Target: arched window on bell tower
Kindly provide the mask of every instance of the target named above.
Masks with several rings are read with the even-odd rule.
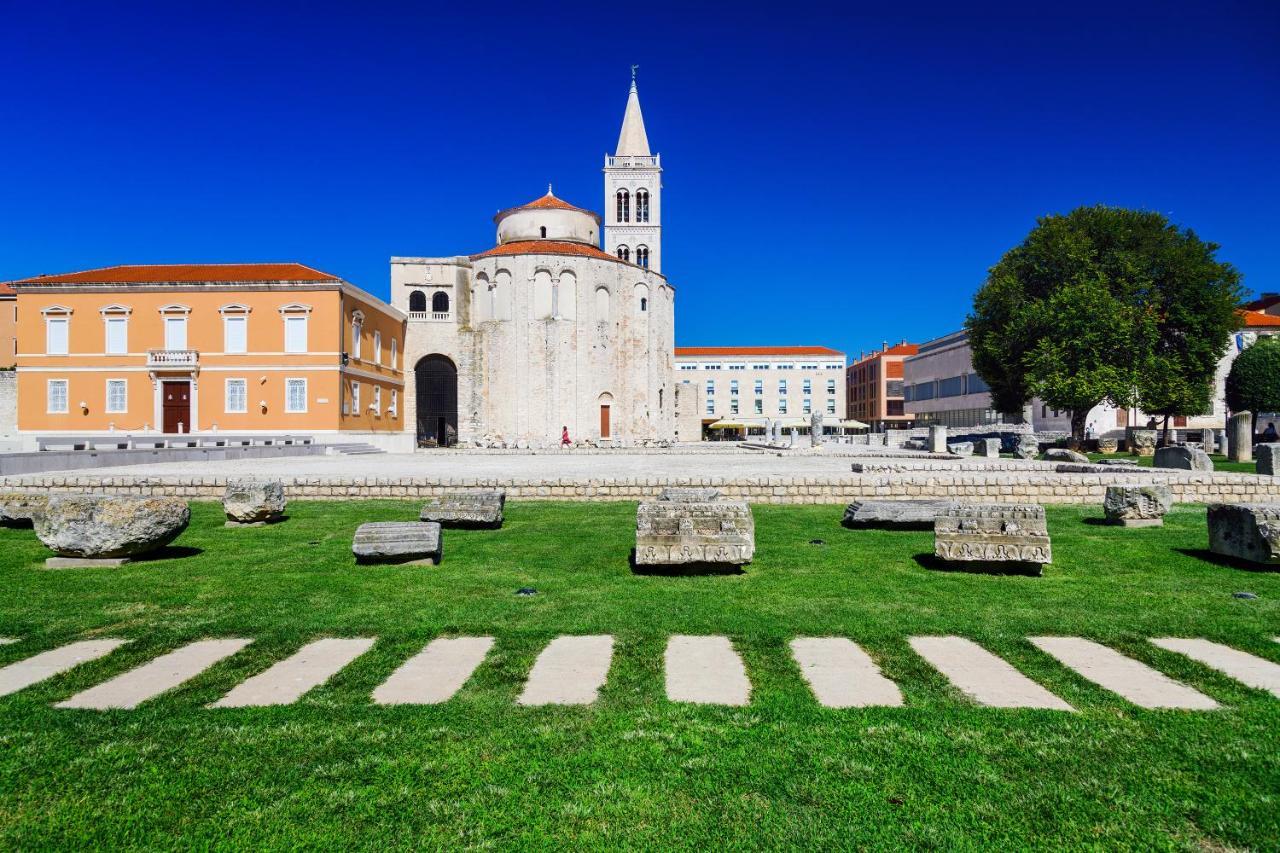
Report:
[[[647,268],[649,265],[649,251],[647,246],[641,245],[636,246],[636,264],[642,267]]]
[[[638,189],[635,194],[636,222],[645,223],[649,221],[649,192],[645,189]]]
[[[630,222],[630,195],[627,189],[619,189],[616,195],[617,202],[616,209],[616,220],[619,222]]]
[[[624,245],[620,245],[617,249],[617,256],[624,261],[630,261],[630,250],[628,246]]]

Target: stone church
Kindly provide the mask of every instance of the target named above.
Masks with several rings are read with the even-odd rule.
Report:
[[[404,365],[414,373],[406,382],[405,424],[420,446],[548,447],[558,445],[566,428],[573,443],[636,446],[673,440],[676,432],[674,389],[674,290],[661,272],[661,157],[651,153],[633,78],[616,151],[604,162],[604,207],[606,218],[556,197],[549,187],[545,196],[496,214],[496,246],[473,255],[446,257],[392,257],[391,262],[391,304],[409,314]]]

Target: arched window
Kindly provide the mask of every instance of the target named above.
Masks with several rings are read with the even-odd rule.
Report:
[[[642,297],[640,301],[640,312],[647,312],[647,307],[648,301],[647,297]]]
[[[620,245],[617,249],[617,256],[624,261],[630,261],[630,250],[628,246],[624,245]]]
[[[630,197],[629,192],[625,189],[619,189],[616,195],[616,218],[618,222],[630,222]]]
[[[432,301],[432,313],[448,313],[450,309],[449,306],[449,298],[447,293],[443,291],[438,291],[433,294]]]
[[[540,236],[545,239],[547,235],[547,230],[545,226],[541,226],[540,229]]]
[[[635,304],[636,308],[639,312],[647,312],[649,292],[648,286],[642,283],[635,286],[634,291],[636,300]]]
[[[636,216],[636,222],[649,222],[649,192],[645,189],[638,189],[635,196]]]
[[[351,340],[350,357],[357,361],[361,359],[362,331],[364,316],[361,311],[356,311],[352,313],[351,328]]]
[[[409,299],[409,312],[426,312],[426,297],[424,292],[419,290],[415,290],[411,292]]]
[[[649,251],[647,246],[641,245],[636,247],[636,264],[642,267],[647,268],[649,265]]]

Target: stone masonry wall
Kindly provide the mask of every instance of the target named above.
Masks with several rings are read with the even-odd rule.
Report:
[[[16,371],[8,370],[0,370],[0,437],[16,435],[17,398]]]
[[[1236,474],[1195,474],[1188,472],[1116,474],[989,473],[948,475],[934,473],[855,475],[824,477],[709,477],[528,480],[494,478],[298,478],[285,480],[286,495],[293,499],[324,500],[378,499],[420,499],[454,490],[502,488],[510,500],[635,501],[652,497],[667,486],[716,487],[728,498],[773,504],[819,504],[842,503],[861,498],[899,499],[947,497],[970,501],[1101,504],[1107,485],[1161,482],[1169,486],[1177,503],[1246,502],[1280,502],[1280,477]],[[51,475],[0,478],[0,490],[79,492],[177,496],[192,499],[220,499],[226,484],[226,477],[168,477],[69,475]]]

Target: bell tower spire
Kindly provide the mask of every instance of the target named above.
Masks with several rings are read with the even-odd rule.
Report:
[[[642,114],[635,77],[638,66],[631,65],[632,78],[621,129],[615,153],[605,157],[605,250],[632,263],[661,273],[661,175],[660,156],[651,152]]]

